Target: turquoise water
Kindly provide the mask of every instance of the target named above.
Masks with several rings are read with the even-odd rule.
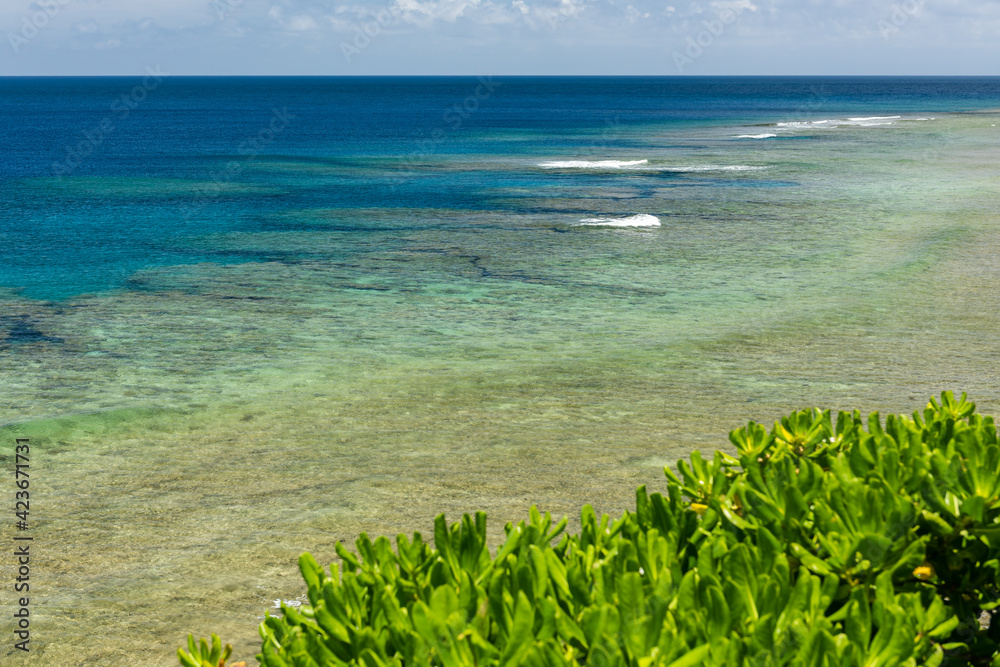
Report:
[[[305,549],[331,562],[334,540],[430,529],[434,514],[488,509],[494,536],[533,505],[574,518],[583,502],[612,514],[631,507],[635,485],[658,486],[663,468],[696,448],[727,447],[726,433],[749,419],[769,422],[791,409],[811,406],[911,412],[943,389],[969,392],[984,412],[997,412],[998,249],[998,80],[498,79],[383,80],[167,80],[69,171],[70,153],[109,112],[107,104],[135,82],[108,80],[0,81],[7,122],[0,179],[4,268],[0,272],[0,378],[4,395],[1,438],[30,437],[35,445],[33,527],[40,549],[36,618],[37,664],[168,664],[187,632],[219,632],[252,664],[258,619],[275,601],[302,595],[295,559]]]

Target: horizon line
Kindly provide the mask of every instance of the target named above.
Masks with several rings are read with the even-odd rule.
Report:
[[[658,78],[669,79],[724,78],[927,78],[1000,78],[1000,74],[491,74],[313,74],[170,74],[164,73],[159,76],[174,78],[417,78],[438,77],[463,78],[487,76],[494,77],[519,78]],[[145,76],[144,74],[0,74],[0,79],[39,78],[131,78]]]

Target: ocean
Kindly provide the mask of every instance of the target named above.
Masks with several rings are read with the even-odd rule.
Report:
[[[257,623],[275,601],[303,599],[296,561],[303,550],[331,563],[335,540],[432,529],[433,517],[486,509],[494,537],[533,506],[577,520],[582,503],[614,515],[632,507],[636,486],[660,487],[663,467],[696,450],[727,449],[729,430],[808,407],[910,413],[944,390],[967,391],[986,414],[1000,409],[1000,78],[564,77],[183,78],[150,71],[138,78],[0,78],[0,459],[12,469],[17,437],[31,441],[31,508],[25,533],[5,521],[4,535],[33,535],[32,657],[23,664],[171,665],[186,634],[217,632],[253,665]],[[12,559],[1,559],[0,577],[13,579]]]

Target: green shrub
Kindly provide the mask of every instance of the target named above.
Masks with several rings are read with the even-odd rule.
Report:
[[[493,556],[486,545],[486,515],[479,513],[450,526],[437,516],[432,547],[416,533],[412,539],[359,536],[356,554],[337,544],[342,566],[331,565],[329,576],[308,553],[299,560],[311,604],[298,610],[283,606],[283,617],[268,617],[261,625],[261,663],[269,667],[428,665],[484,667],[488,665],[677,667],[694,666],[1000,665],[1000,622],[981,629],[979,615],[1000,605],[1000,448],[992,418],[975,415],[973,404],[945,393],[914,418],[869,416],[808,410],[791,414],[768,430],[754,422],[730,435],[739,458],[719,452],[708,462],[696,452],[667,474],[665,495],[638,489],[635,510],[614,521],[584,506],[580,535],[565,535],[566,520],[555,523],[532,507],[529,520],[505,527],[506,541]]]
[[[181,664],[185,667],[225,667],[225,663],[231,655],[232,647],[228,644],[223,648],[220,638],[216,635],[212,634],[210,643],[203,638],[197,644],[192,635],[188,635],[188,652],[178,648],[177,654]],[[246,663],[238,663],[244,665]]]

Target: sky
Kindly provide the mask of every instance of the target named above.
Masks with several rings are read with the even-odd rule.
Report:
[[[0,75],[143,75],[149,67],[168,75],[518,75],[1000,75],[1000,0],[724,0],[689,2],[679,0],[143,0],[0,0]]]

